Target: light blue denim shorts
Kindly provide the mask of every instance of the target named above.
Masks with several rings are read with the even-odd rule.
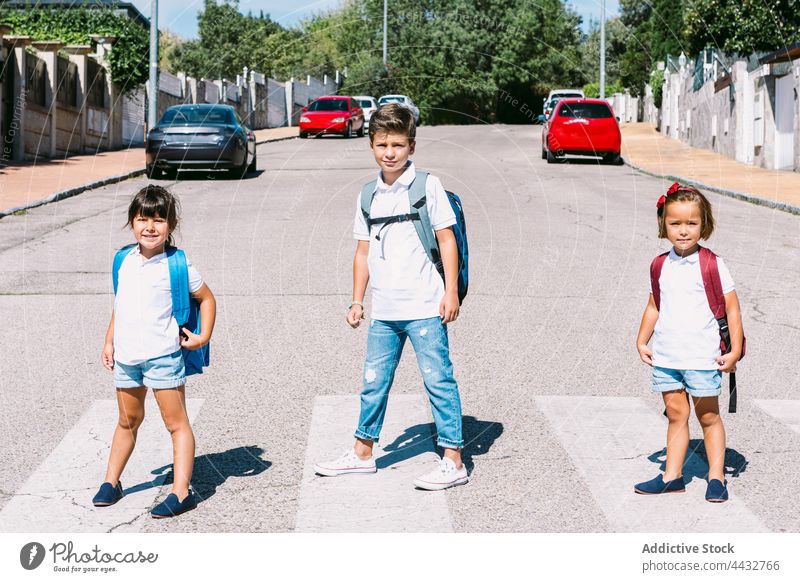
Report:
[[[147,360],[137,364],[125,364],[115,361],[114,374],[115,387],[119,389],[126,389],[144,386],[154,389],[166,389],[179,387],[185,384],[185,371],[183,357],[180,349],[174,353]]]
[[[663,368],[653,366],[653,380],[652,391],[660,393],[685,389],[689,395],[697,397],[708,397],[719,396],[721,392],[721,379],[722,375],[719,370],[687,370]]]

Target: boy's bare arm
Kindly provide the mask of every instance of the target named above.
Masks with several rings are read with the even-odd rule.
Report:
[[[440,305],[440,314],[442,317],[442,323],[445,324],[456,320],[459,314],[460,309],[458,297],[458,251],[455,236],[451,227],[438,230],[435,232],[444,270],[445,278],[445,295]]]
[[[101,360],[104,367],[109,370],[113,370],[114,366],[114,322],[115,318],[113,309],[109,325],[107,329],[103,350],[101,354]]]
[[[649,296],[648,302],[644,311],[636,341],[637,345],[637,349],[643,362],[651,366],[653,365],[652,356],[652,352],[647,345],[653,333],[655,325],[658,319],[659,313],[654,300],[652,293]]]
[[[353,265],[353,290],[352,301],[354,302],[363,303],[369,278],[368,262],[369,244],[369,240],[358,240]],[[354,328],[357,328],[364,317],[364,310],[363,305],[353,304],[349,310],[346,319],[349,325]]]
[[[195,334],[185,328],[182,328],[188,339],[181,338],[181,346],[187,349],[194,350],[208,344],[212,336],[216,315],[216,301],[214,296],[209,287],[204,283],[192,296],[198,301],[200,310],[201,334]]]
[[[724,354],[717,358],[717,362],[720,366],[720,371],[725,372],[736,372],[736,364],[742,355],[743,339],[744,338],[741,317],[741,312],[738,297],[734,290],[724,295],[726,307],[726,314],[731,341],[730,350],[728,354]]]

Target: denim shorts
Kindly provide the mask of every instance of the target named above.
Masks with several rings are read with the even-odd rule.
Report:
[[[689,395],[697,397],[710,397],[719,396],[721,392],[721,379],[722,375],[719,370],[687,370],[663,368],[653,366],[653,380],[652,391],[657,392],[666,392],[684,389]]]
[[[137,364],[125,364],[115,361],[114,374],[115,387],[119,389],[126,389],[146,386],[152,389],[166,389],[179,387],[185,385],[185,371],[183,357],[180,349],[174,353],[147,360]]]

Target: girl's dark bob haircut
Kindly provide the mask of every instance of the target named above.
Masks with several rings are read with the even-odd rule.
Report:
[[[701,239],[706,240],[710,238],[714,230],[715,225],[710,202],[698,189],[693,186],[686,185],[678,188],[676,192],[667,196],[665,202],[658,210],[658,238],[667,238],[667,231],[665,219],[666,215],[666,209],[670,204],[678,202],[694,202],[698,204],[700,209],[701,223],[701,231],[700,235]]]
[[[413,114],[410,109],[398,103],[388,103],[378,108],[373,114],[369,123],[369,133],[370,143],[372,143],[376,134],[381,132],[402,134],[407,136],[409,144],[415,142],[416,128]]]
[[[129,205],[127,225],[132,228],[137,215],[147,218],[161,218],[166,220],[170,233],[167,239],[166,247],[175,247],[174,240],[172,234],[179,223],[179,205],[177,200],[167,189],[157,185],[149,184],[136,194]]]

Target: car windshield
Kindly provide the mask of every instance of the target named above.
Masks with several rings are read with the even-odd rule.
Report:
[[[592,119],[611,118],[612,114],[610,109],[606,104],[600,103],[564,103],[561,107],[558,114],[561,117]]]
[[[403,103],[404,101],[403,97],[397,96],[389,96],[387,97],[383,97],[380,99],[380,103],[383,104],[395,102],[399,103]]]
[[[309,111],[348,111],[347,101],[342,99],[326,99],[324,100],[318,100],[312,103],[308,107]]]
[[[188,107],[190,108],[183,107],[167,110],[160,121],[160,125],[232,125],[236,123],[234,115],[232,110],[226,108]]]
[[[359,105],[363,108],[367,108],[372,107],[374,106],[372,100],[366,99],[358,99],[357,101]]]

